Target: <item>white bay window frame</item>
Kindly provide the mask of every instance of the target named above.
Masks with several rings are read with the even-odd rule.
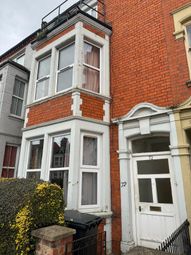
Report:
[[[99,67],[100,75],[100,85],[99,93],[89,90],[90,93],[102,95],[106,96],[110,96],[109,83],[109,36],[107,35],[103,38],[84,28],[82,22],[77,22],[74,29],[56,40],[45,47],[39,50],[34,54],[33,59],[29,89],[28,93],[33,95],[32,99],[29,95],[27,105],[28,104],[45,99],[48,97],[53,96],[59,93],[64,93],[71,90],[75,88],[79,88],[88,91],[82,87],[83,82],[84,52],[84,42],[91,44],[96,47],[100,48],[100,69]],[[72,87],[65,90],[57,91],[57,78],[59,55],[59,50],[72,43],[75,43],[75,48],[73,68],[73,78]],[[35,98],[36,94],[36,86],[38,70],[38,61],[51,55],[50,68],[49,81],[48,96],[38,99]]]

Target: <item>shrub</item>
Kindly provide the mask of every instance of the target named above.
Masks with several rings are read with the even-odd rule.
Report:
[[[23,179],[0,179],[0,255],[28,255],[34,253],[34,241],[31,235],[31,231],[38,228],[55,224],[64,225],[64,209],[63,192],[57,185],[35,180]]]

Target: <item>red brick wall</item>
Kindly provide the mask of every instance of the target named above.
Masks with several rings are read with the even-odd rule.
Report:
[[[185,83],[189,78],[188,68],[185,51],[184,40],[176,40],[173,35],[174,29],[173,17],[170,13],[174,10],[187,3],[191,0],[172,0],[168,1],[162,0],[143,1],[133,0],[128,1],[124,0],[105,0],[106,10],[106,20],[111,22],[113,30],[111,38],[110,56],[111,90],[112,103],[111,106],[111,118],[119,117],[126,114],[137,104],[143,102],[149,102],[159,106],[171,106],[180,103],[188,98],[191,94],[191,88],[187,88]],[[112,197],[113,223],[112,227],[113,251],[114,254],[120,254],[121,226],[120,189],[119,163],[117,154],[118,146],[118,131],[116,126],[112,126],[110,130],[111,132],[111,169]]]
[[[67,29],[61,32],[50,39],[39,45],[36,50],[38,51],[39,50],[45,47],[51,43],[55,41],[66,34],[71,31],[76,27],[72,26]]]
[[[88,95],[83,93],[82,92],[80,96],[82,100],[82,106],[81,104],[80,108],[82,112],[82,116],[85,117],[91,118],[99,120],[103,120],[104,112],[103,108],[104,102],[104,100],[96,97],[94,96]]]
[[[97,29],[92,27],[92,26],[85,24],[83,24],[83,27],[93,33],[103,38],[105,38],[105,33],[102,32]]]
[[[185,82],[189,79],[187,63],[185,53],[185,49],[183,40],[176,41],[173,35],[174,29],[173,22],[173,18],[170,12],[175,9],[191,1],[189,0],[174,0],[168,1],[160,0],[144,1],[130,0],[132,1],[118,0],[114,1],[110,0],[105,0],[107,20],[111,21],[113,29],[113,34],[111,40],[111,91],[113,100],[112,109],[112,117],[117,117],[126,114],[132,107],[141,102],[150,102],[160,106],[171,106],[181,102],[191,95],[191,90],[185,86]]]
[[[27,127],[30,126],[39,124],[53,120],[54,120],[66,117],[71,115],[72,114],[71,109],[71,105],[72,101],[71,94],[68,95],[60,96],[56,98],[41,103],[34,106],[30,107],[28,115],[28,120]]]

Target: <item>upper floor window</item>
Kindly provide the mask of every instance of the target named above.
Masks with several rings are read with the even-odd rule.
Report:
[[[83,74],[83,82],[82,87],[88,90],[93,91],[99,93],[100,91],[100,48],[98,48],[98,47],[86,42],[84,42],[84,60],[83,67],[84,65]]]
[[[11,108],[10,113],[11,111],[11,114],[21,117],[22,116],[24,100],[25,88],[25,83],[22,81],[16,78],[15,81],[13,92]]]
[[[37,100],[45,97],[48,96],[49,81],[50,77],[50,64],[51,56],[49,56],[39,61],[38,66],[37,78],[36,83],[36,92],[35,99]]]
[[[74,49],[75,44],[74,43],[65,47],[59,51],[59,57],[57,75],[57,92],[65,90],[72,87],[73,79],[73,75],[74,57]]]

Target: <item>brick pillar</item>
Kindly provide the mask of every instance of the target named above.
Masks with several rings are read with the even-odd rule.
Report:
[[[56,225],[51,226],[42,228],[32,231],[32,236],[36,238],[37,239],[36,246],[36,255],[70,255],[71,253],[73,236],[76,232],[74,229],[69,228]]]

